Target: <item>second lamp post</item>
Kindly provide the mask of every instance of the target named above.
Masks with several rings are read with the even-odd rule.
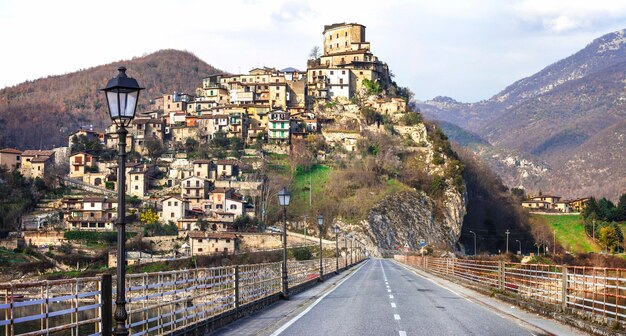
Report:
[[[319,214],[317,218],[318,222],[319,230],[319,237],[320,249],[319,256],[320,254],[319,265],[319,280],[323,282],[323,258],[322,237],[322,231],[324,223],[324,218],[322,214]]]
[[[336,245],[336,251],[335,255],[336,263],[336,269],[335,273],[338,274],[339,268],[339,255],[338,244],[338,240],[339,226],[336,224],[334,228],[335,237]]]
[[[290,192],[286,188],[282,188],[278,193],[279,203],[283,210],[283,259],[282,276],[283,298],[288,300],[288,283],[287,260],[287,233],[286,229],[287,223],[286,207],[290,204]]]

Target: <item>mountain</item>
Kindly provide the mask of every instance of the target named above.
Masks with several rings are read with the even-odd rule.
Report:
[[[469,131],[488,142],[472,149],[487,161],[510,186],[522,185],[534,192],[540,189],[570,197],[594,195],[615,198],[626,190],[626,173],[620,161],[610,158],[626,156],[626,148],[614,145],[622,141],[615,130],[621,130],[626,118],[626,94],[624,88],[626,73],[626,29],[597,38],[578,52],[545,68],[532,76],[519,80],[488,100],[470,104],[462,103],[446,97],[439,97],[417,105],[427,117],[453,124]],[[533,167],[533,173],[520,171],[519,165],[506,165],[516,157],[521,157]],[[463,145],[467,137],[456,138],[459,131],[454,131],[449,137]]]
[[[223,72],[204,62],[190,52],[174,50],[161,50],[148,55],[127,60],[123,60],[62,75],[48,77],[26,82],[0,90],[0,148],[13,147],[21,149],[31,148],[46,148],[67,145],[67,136],[81,126],[92,125],[97,129],[104,129],[110,122],[103,94],[99,90],[104,87],[109,79],[116,76],[118,65],[125,65],[128,69],[128,75],[137,79],[141,86],[147,89],[140,94],[138,112],[147,105],[150,98],[175,91],[193,93],[203,78]]]

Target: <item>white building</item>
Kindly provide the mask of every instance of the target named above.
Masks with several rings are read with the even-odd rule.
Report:
[[[177,221],[184,218],[186,212],[189,208],[189,203],[181,197],[175,196],[170,196],[161,200],[162,207],[161,216],[161,220],[166,223],[170,221],[177,223]]]

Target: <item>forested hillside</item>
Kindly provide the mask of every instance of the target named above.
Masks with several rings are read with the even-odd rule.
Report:
[[[117,66],[124,64],[128,69],[128,75],[137,79],[146,90],[140,94],[139,110],[148,103],[149,99],[167,93],[171,93],[175,91],[193,93],[201,79],[221,71],[204,62],[190,52],[174,50],[162,50],[148,55],[127,60],[123,60],[63,75],[53,76],[27,82],[0,90],[0,148],[11,147],[22,149],[50,148],[54,146],[61,146],[67,143],[67,135],[81,126],[93,125],[97,129],[102,129],[108,125],[109,121],[104,100],[99,90],[104,87],[109,79],[117,75]]]

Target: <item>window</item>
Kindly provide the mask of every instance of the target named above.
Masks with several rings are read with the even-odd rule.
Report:
[[[280,90],[280,86],[276,86],[276,90]],[[277,81],[278,81],[278,80],[277,79]]]
[[[171,206],[171,201],[168,201],[168,206]]]
[[[168,103],[167,108],[170,109],[170,104],[169,105]]]
[[[215,252],[219,252],[218,248],[215,248]]]
[[[40,171],[41,170],[41,166],[37,166],[37,170]]]
[[[345,34],[346,38],[348,35],[348,33],[346,31]]]
[[[174,203],[174,206],[178,206],[178,202],[176,200]]]
[[[170,215],[171,218],[174,218],[175,215],[174,212],[171,212]]]
[[[79,166],[75,166],[74,169],[74,171],[79,171]]]
[[[197,251],[199,252],[203,252],[203,249],[202,248],[198,248]]]
[[[346,48],[348,46],[348,42],[346,40],[345,45]]]
[[[330,71],[330,75],[334,75],[334,71]]]
[[[137,185],[135,186],[135,190],[138,190],[139,189]]]
[[[237,205],[235,204],[231,204],[230,207],[231,210],[236,210],[237,209]]]
[[[359,74],[362,75],[363,75],[363,71],[360,71]]]
[[[226,243],[230,243],[230,239],[226,239]]]
[[[343,78],[340,78],[340,84],[343,84]]]
[[[228,248],[226,246],[224,249],[224,252],[228,252]]]
[[[92,202],[91,205],[92,208],[95,207],[95,203]]]
[[[198,242],[201,243],[204,241],[202,239],[198,239]]]
[[[139,176],[136,175],[135,177],[135,181],[138,181],[139,180]]]
[[[342,70],[342,75],[345,75],[346,71],[345,73],[345,70]]]
[[[200,182],[198,181],[196,181],[196,187],[199,187],[200,186]]]
[[[337,32],[336,37],[337,38],[339,38],[339,34]]]

